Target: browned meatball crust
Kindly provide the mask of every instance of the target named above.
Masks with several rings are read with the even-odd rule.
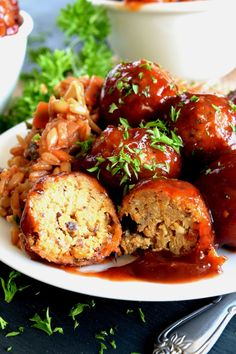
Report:
[[[78,172],[76,173],[62,174],[49,176],[45,177],[38,181],[28,195],[21,221],[22,237],[22,242],[27,252],[33,255],[36,255],[47,261],[63,265],[80,266],[100,262],[113,252],[117,252],[121,236],[121,227],[113,205],[106,192],[96,179]]]
[[[236,136],[235,132],[236,114],[227,98],[209,94],[194,94],[186,93],[178,97],[169,100],[168,104],[169,106],[167,119],[169,120],[171,127],[175,129],[176,133],[182,138],[184,147],[183,148],[183,154],[187,157],[203,159],[206,162],[212,161],[216,158],[223,152],[228,152],[236,149]]]
[[[101,92],[101,108],[107,124],[118,125],[120,117],[126,118],[132,127],[137,127],[141,121],[148,121],[156,119],[156,113],[158,109],[167,98],[177,95],[177,88],[173,80],[167,72],[158,65],[143,59],[138,61],[122,63],[117,65],[113,70],[111,70],[106,79]]]
[[[140,180],[154,177],[155,176],[162,176],[174,178],[178,178],[181,170],[181,157],[179,152],[182,142],[177,136],[173,135],[169,138],[157,128],[152,129],[140,128],[130,128],[126,129],[122,126],[116,127],[109,125],[95,141],[91,151],[82,162],[83,167],[97,175],[101,181],[110,187],[118,187],[130,184],[136,183]]]
[[[123,237],[121,243],[121,247],[126,254],[131,254],[140,249],[150,249],[153,251],[169,251],[173,254],[179,256],[190,253],[194,250],[207,250],[211,248],[213,243],[214,235],[211,224],[211,220],[207,209],[199,192],[194,186],[183,180],[163,179],[149,180],[142,182],[135,187],[123,200],[120,212],[120,218],[123,225]]]

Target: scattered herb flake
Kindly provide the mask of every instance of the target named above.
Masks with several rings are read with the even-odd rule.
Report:
[[[22,286],[18,287],[15,282],[14,279],[20,276],[21,275],[20,273],[16,271],[11,271],[13,272],[10,272],[8,280],[6,282],[2,277],[0,278],[1,282],[2,288],[4,292],[4,298],[7,303],[10,303],[14,297],[16,293],[22,291],[27,288],[29,287],[29,285],[25,286]]]
[[[74,329],[78,327],[79,325],[78,321],[77,321],[76,317],[82,313],[86,307],[90,307],[89,304],[82,303],[78,303],[72,307],[70,311],[69,316],[73,318],[72,319],[74,322]]]
[[[218,106],[214,104],[212,104],[213,109],[214,108],[217,113],[220,113],[221,112],[221,108]]]
[[[140,80],[144,77],[144,73],[143,72],[139,72],[138,77]]]
[[[107,345],[106,347],[105,343],[101,342],[100,345],[99,354],[104,354],[104,351],[107,350]]]
[[[139,307],[138,309],[141,321],[144,323],[146,322],[144,313],[143,312],[141,308]]]
[[[110,105],[109,109],[109,113],[113,113],[114,111],[118,109],[118,107],[114,102]]]
[[[38,133],[34,135],[31,140],[33,142],[39,142],[41,138],[40,134]]]
[[[7,347],[6,351],[9,352],[11,351],[13,347],[12,346],[8,346],[10,347]]]
[[[138,94],[139,88],[140,87],[136,84],[132,84],[132,88],[134,93],[137,94]]]
[[[171,106],[170,115],[171,120],[174,122],[176,122],[178,120],[181,110],[181,109],[180,107],[177,111],[174,107],[175,106]]]
[[[36,328],[43,331],[49,335],[49,336],[57,332],[61,334],[63,334],[63,328],[61,327],[57,327],[53,329],[52,330],[51,323],[51,318],[49,315],[49,307],[47,307],[46,314],[46,316],[44,320],[36,313],[30,320],[30,321],[35,322],[32,326],[34,328]]]
[[[0,316],[0,327],[3,331],[5,329],[8,324],[8,322],[3,319],[4,318]]]
[[[191,102],[197,102],[201,99],[195,95],[192,95],[190,99]]]

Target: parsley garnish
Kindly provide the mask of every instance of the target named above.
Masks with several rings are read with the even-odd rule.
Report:
[[[15,295],[18,291],[22,291],[25,289],[29,287],[29,285],[25,286],[18,287],[15,282],[14,279],[20,276],[21,275],[20,273],[16,271],[11,271],[13,272],[10,272],[8,280],[6,282],[2,277],[0,278],[1,282],[2,288],[4,292],[4,298],[7,303],[10,303]]]
[[[0,315],[0,327],[3,331],[5,329],[8,324],[7,320],[6,322]]]
[[[152,69],[152,62],[148,61],[147,61],[144,63],[140,64],[141,69],[142,68],[146,68],[144,69],[151,71]]]
[[[113,113],[114,111],[118,109],[118,107],[114,102],[110,105],[109,109],[109,113]]]
[[[212,104],[212,106],[215,110],[217,113],[221,113],[221,108],[218,106],[214,104]]]
[[[190,99],[191,102],[197,102],[201,99],[195,95],[192,95]]]
[[[22,76],[23,84],[23,89],[22,96],[14,99],[7,114],[0,115],[0,133],[9,128],[24,120],[31,118],[39,101],[48,101],[55,85],[66,77],[70,72],[70,75],[78,76],[87,74],[92,75],[105,76],[112,67],[112,53],[106,42],[106,38],[110,30],[110,24],[105,9],[100,6],[94,6],[89,0],[75,0],[74,4],[68,4],[60,13],[57,20],[58,25],[64,32],[68,39],[66,49],[53,51],[44,47],[30,52],[30,59],[35,65],[31,73]]]
[[[52,334],[57,332],[61,334],[63,334],[63,328],[61,327],[57,327],[53,329],[52,330],[51,323],[51,318],[49,315],[49,306],[46,311],[46,316],[44,320],[36,313],[30,320],[30,321],[35,322],[32,326],[34,328],[36,328],[45,332],[49,335],[53,335]]]
[[[91,147],[93,143],[95,138],[94,137],[90,137],[90,138],[84,141],[77,141],[76,143],[76,147],[77,145],[80,149],[80,151],[76,154],[76,158],[77,157],[85,156],[87,154]]]
[[[139,307],[138,309],[141,321],[144,323],[146,322],[144,313],[143,312],[141,308]]]
[[[173,106],[171,106],[170,115],[171,120],[174,122],[176,122],[179,117],[181,110],[181,109],[180,107],[177,111]]]
[[[24,332],[24,327],[20,326],[18,329],[18,331],[15,331],[9,332],[4,336],[8,337],[12,337],[17,336]]]
[[[114,349],[118,348],[117,347],[115,340],[113,338],[111,339],[110,337],[115,335],[115,329],[111,327],[107,332],[107,330],[103,330],[96,334],[95,333],[95,337],[100,343],[100,347],[99,354],[103,354],[104,350],[108,350],[107,345],[108,344]]]
[[[88,304],[82,303],[78,303],[72,307],[70,311],[69,316],[73,318],[72,319],[74,322],[74,329],[78,327],[79,326],[79,322],[77,321],[76,317],[82,313],[86,307],[90,307],[90,305]]]
[[[231,109],[235,114],[236,112],[236,105],[230,100],[229,99],[229,104]]]

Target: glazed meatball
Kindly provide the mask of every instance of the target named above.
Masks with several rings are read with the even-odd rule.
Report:
[[[182,144],[181,140],[175,135],[175,139],[169,138],[156,127],[157,130],[153,129],[139,128],[129,128],[109,126],[103,132],[96,140],[90,153],[85,158],[82,164],[88,170],[98,175],[99,179],[107,185],[111,187],[117,187],[128,184],[136,183],[142,179],[150,178],[154,176],[178,177],[181,170],[181,158],[179,153],[179,149]],[[155,132],[159,132],[159,139],[156,137]],[[166,141],[170,143],[164,143]]]
[[[168,251],[177,256],[188,254],[195,250],[207,250],[212,248],[214,237],[210,216],[199,191],[194,186],[187,182],[178,180],[159,178],[161,179],[143,181],[134,187],[124,198],[120,211],[120,217],[123,228],[123,235],[121,243],[121,247],[125,254],[131,254],[140,249],[150,249],[153,251]]]
[[[103,187],[99,184],[97,180],[82,173],[71,173],[48,176],[38,181],[28,195],[21,221],[21,226],[22,232],[21,237],[24,248],[32,255],[36,255],[43,259],[57,264],[75,266],[80,266],[100,262],[112,253],[117,251],[120,242],[121,234],[121,227],[112,203]]]
[[[209,206],[212,213],[216,235],[216,241],[221,245],[226,245],[236,247],[236,152],[222,155],[220,158],[213,162],[197,182],[197,185]]]
[[[167,119],[176,132],[183,139],[183,153],[185,157],[190,157],[199,158],[206,162],[214,160],[218,156],[225,151],[231,151],[236,149],[236,136],[235,132],[236,116],[227,98],[217,96],[210,94],[192,94],[186,93],[178,97],[169,101],[168,114]]]
[[[101,108],[107,124],[118,125],[120,117],[126,118],[132,127],[137,127],[141,121],[147,121],[155,119],[158,109],[167,98],[177,95],[177,88],[174,82],[167,72],[165,71],[159,66],[146,60],[139,60],[139,61],[123,63],[118,65],[108,74],[101,92]]]

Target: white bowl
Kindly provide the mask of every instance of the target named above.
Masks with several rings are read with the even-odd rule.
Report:
[[[17,33],[13,35],[3,36],[5,37],[0,37],[0,114],[4,111],[13,93],[17,83],[23,63],[25,57],[27,42],[27,38],[32,30],[33,26],[33,21],[30,15],[24,11],[20,11],[20,15],[22,22]]]
[[[106,0],[91,0],[95,4],[103,5],[107,10],[111,23],[112,31],[109,40],[111,47],[116,55],[121,59],[126,60],[136,60],[141,58],[145,58],[160,64],[171,73],[184,79],[201,81],[210,80],[214,80],[226,74],[236,67],[236,48],[235,44],[236,22],[235,20],[236,0],[211,0],[193,1],[170,3],[151,3],[136,7],[128,6],[121,2]]]

